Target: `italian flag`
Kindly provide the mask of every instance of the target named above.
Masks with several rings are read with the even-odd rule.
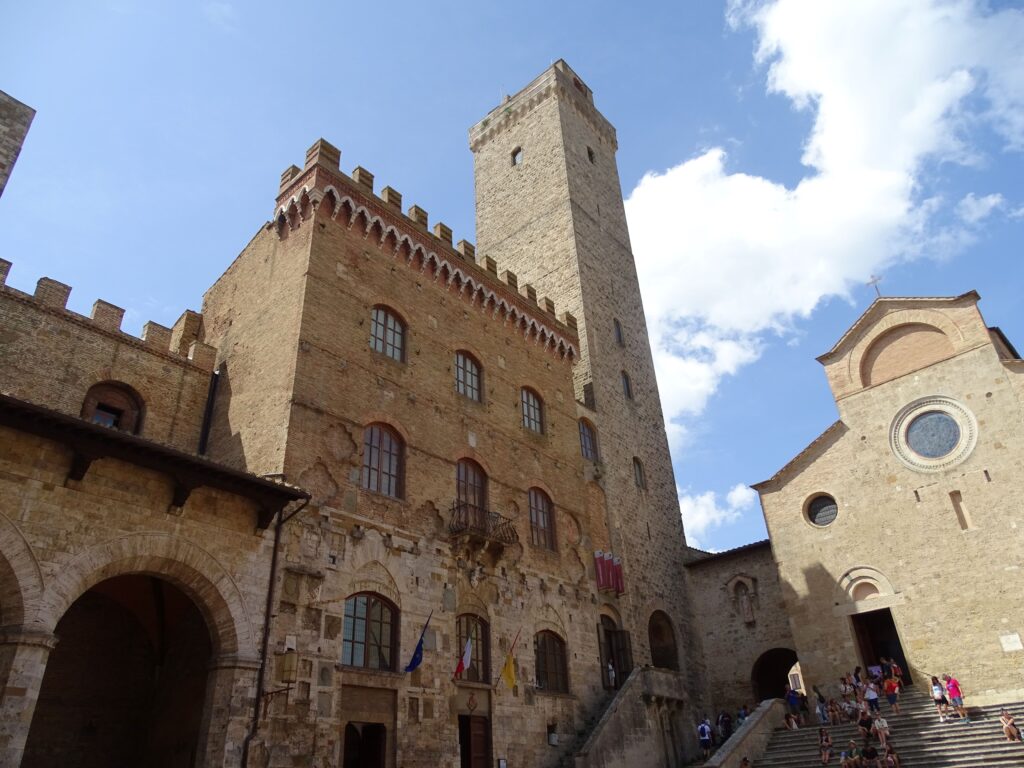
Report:
[[[457,677],[469,667],[472,661],[472,639],[468,638],[466,643],[462,657],[459,660],[456,668],[453,677]]]

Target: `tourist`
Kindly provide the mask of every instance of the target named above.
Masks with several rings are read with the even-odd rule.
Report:
[[[749,717],[749,711],[746,705],[742,704],[737,714],[737,727],[741,726],[745,720]]]
[[[855,688],[859,690],[863,685],[863,679],[861,673],[862,668],[860,666],[856,666],[854,671],[852,675],[852,681]]]
[[[840,694],[843,701],[850,701],[854,693],[854,689],[849,677],[849,676],[839,677],[840,683]]]
[[[873,722],[871,731],[879,741],[880,746],[883,748],[886,746],[889,733],[889,729],[887,721],[879,713],[875,713],[873,717]]]
[[[712,730],[709,719],[705,717],[698,727],[698,736],[704,759],[707,760],[710,755]]]
[[[1000,715],[1000,721],[1004,735],[1008,741],[1024,741],[1022,737],[1021,730],[1015,723],[1013,715],[1006,708],[1002,708]]]
[[[815,695],[816,705],[816,711],[820,724],[829,725],[830,721],[828,712],[826,699],[816,684],[812,688]]]
[[[864,698],[871,712],[880,712],[879,695],[879,691],[877,683],[873,680],[864,685]]]
[[[944,687],[940,682],[936,676],[932,676],[931,681],[931,694],[940,718],[940,722],[945,722],[949,704],[946,698],[946,691]]]
[[[841,761],[840,764],[841,768],[861,768],[862,764],[861,752],[857,746],[857,741],[850,740],[847,750],[842,751],[840,757]]]
[[[871,729],[873,725],[873,718],[865,711],[861,711],[857,724],[860,734],[862,738],[869,739],[871,734]]]
[[[799,692],[788,686],[785,695],[785,699],[789,712],[799,719],[800,713],[800,697]]]
[[[894,714],[900,714],[899,706],[898,702],[900,690],[900,684],[890,669],[890,676],[887,677],[883,685],[883,689],[890,707]]]
[[[959,716],[966,724],[970,724],[970,719],[963,705],[963,694],[959,682],[948,674],[944,674],[942,678],[945,683],[946,690],[949,694],[949,699]]]
[[[833,698],[829,700],[828,707],[828,715],[830,724],[838,725],[842,721],[843,715],[841,705]]]
[[[833,743],[828,730],[823,727],[819,729],[819,746],[822,765],[828,765],[831,759],[833,748]]]
[[[852,723],[857,721],[857,708],[852,701],[842,701],[841,708],[846,721]]]
[[[724,709],[719,716],[719,726],[723,742],[727,741],[731,736],[733,732],[733,720],[731,714]]]
[[[880,757],[878,751],[873,745],[866,741],[864,746],[861,752],[863,768],[880,768]]]
[[[787,712],[785,716],[785,722],[784,720],[785,727],[789,730],[798,730],[799,728],[798,716],[791,712]]]
[[[892,661],[887,657],[880,657],[880,665],[883,680],[892,676]]]
[[[890,742],[886,744],[884,758],[884,764],[886,768],[901,768],[901,762],[893,744]]]
[[[902,668],[895,659],[890,659],[891,663],[892,670],[892,674],[898,681],[902,690],[903,686],[904,688],[903,672]]]

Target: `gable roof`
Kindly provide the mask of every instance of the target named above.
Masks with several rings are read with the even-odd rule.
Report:
[[[760,493],[764,489],[787,474],[801,460],[822,450],[830,445],[830,440],[841,435],[847,428],[841,420],[837,420],[809,444],[799,453],[768,479],[751,485],[752,488]]]
[[[980,300],[980,295],[974,289],[955,297],[877,297],[835,344],[829,351],[817,357],[817,361],[823,364],[830,362],[841,354],[853,339],[857,338],[861,329],[883,316],[892,307],[914,307],[957,304],[965,300],[969,300],[975,303]]]

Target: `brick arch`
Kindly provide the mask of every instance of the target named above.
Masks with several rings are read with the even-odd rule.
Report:
[[[59,621],[74,602],[91,587],[111,577],[130,574],[147,574],[163,579],[176,586],[192,599],[204,617],[211,636],[215,656],[232,656],[254,659],[258,656],[253,629],[240,591],[228,571],[210,554],[195,544],[181,537],[155,533],[142,533],[129,535],[98,544],[85,550],[68,562],[60,564],[59,571],[48,588],[40,606],[39,619],[52,632]]]
[[[43,577],[34,553],[18,527],[4,515],[0,514],[0,627],[23,625],[41,600],[44,590]]]
[[[876,342],[902,326],[915,325],[931,328],[945,336],[954,351],[962,346],[964,339],[964,332],[947,314],[937,310],[917,308],[894,311],[885,316],[870,328],[857,342],[848,355],[847,374],[851,383],[862,388],[870,385],[865,375],[865,364],[867,355]]]

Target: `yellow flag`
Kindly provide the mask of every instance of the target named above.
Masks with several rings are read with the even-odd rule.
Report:
[[[511,689],[515,687],[516,683],[516,675],[514,657],[510,651],[507,656],[500,675],[501,680]]]

